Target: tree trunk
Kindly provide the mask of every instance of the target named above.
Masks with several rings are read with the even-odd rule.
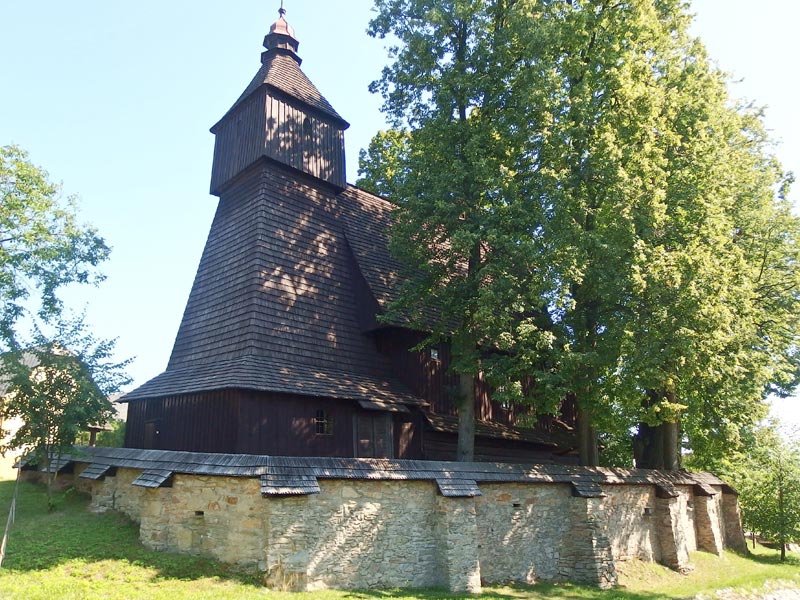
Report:
[[[639,425],[635,443],[639,450],[636,465],[637,468],[648,469],[659,469],[663,468],[663,432],[660,427],[654,427],[642,422]]]
[[[779,480],[778,493],[779,530],[779,541],[781,549],[781,562],[785,562],[786,558],[786,525],[784,501],[784,492],[783,479]]]
[[[679,460],[678,439],[679,425],[677,421],[663,423],[659,426],[662,430],[663,452],[663,469],[673,471],[680,469]]]
[[[579,461],[582,466],[599,466],[599,459],[597,445],[596,430],[592,427],[590,414],[586,409],[578,408],[577,415],[578,444],[579,454]]]
[[[591,426],[589,427],[588,444],[588,455],[589,461],[588,466],[599,466],[599,451],[597,437],[597,431],[595,427]]]
[[[475,404],[474,381],[473,377],[462,373],[459,377],[459,393],[461,404],[458,411],[459,424],[456,461],[469,462],[474,460],[475,422]]]
[[[679,440],[679,419],[673,422],[665,422],[655,426],[651,426],[643,422],[639,424],[638,431],[634,441],[634,445],[636,449],[636,468],[670,470],[676,470],[680,469]],[[674,393],[650,390],[647,394],[647,398],[644,402],[645,408],[653,407],[663,399],[667,399],[671,403],[675,402]]]

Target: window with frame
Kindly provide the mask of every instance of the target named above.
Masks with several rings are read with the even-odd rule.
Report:
[[[316,414],[314,420],[314,430],[316,435],[333,435],[333,429],[334,421],[330,414],[324,410],[321,409],[316,411]]]

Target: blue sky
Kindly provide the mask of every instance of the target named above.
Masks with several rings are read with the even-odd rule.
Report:
[[[262,39],[277,16],[278,0],[238,0],[234,2],[140,0],[135,2],[29,0],[0,2],[0,56],[4,56],[0,94],[0,145],[15,143],[29,151],[33,161],[47,169],[54,180],[63,182],[65,194],[79,194],[82,218],[96,226],[114,249],[105,269],[109,279],[98,289],[72,291],[70,301],[78,308],[88,303],[89,320],[100,337],[118,337],[119,357],[137,357],[130,370],[136,386],[165,368],[217,202],[208,192],[213,140],[208,129],[226,112],[259,68]],[[798,95],[796,23],[800,22],[800,4],[778,0],[761,0],[755,10],[753,0],[695,0],[692,5],[697,17],[693,31],[705,41],[712,57],[738,80],[732,93],[767,106],[766,123],[780,143],[776,150],[785,167],[800,174],[800,125],[795,102]],[[372,4],[369,0],[286,0],[287,19],[296,29],[304,71],[352,126],[346,133],[349,181],[355,181],[358,152],[383,125],[379,99],[366,90],[386,62],[384,43],[365,35]],[[800,402],[780,402],[783,417],[800,425]],[[800,204],[797,188],[792,197]]]

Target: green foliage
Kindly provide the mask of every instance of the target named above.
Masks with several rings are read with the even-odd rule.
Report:
[[[393,130],[380,131],[373,137],[367,149],[362,149],[359,154],[359,168],[358,172],[361,177],[356,181],[356,185],[361,188],[384,197],[392,201],[400,196],[405,174],[405,163],[410,142],[410,133],[400,130]]]
[[[743,523],[746,528],[780,544],[800,541],[800,445],[784,440],[774,426],[765,426],[754,432],[737,461],[728,465],[727,475],[740,493]],[[781,556],[785,560],[785,551]]]
[[[764,397],[771,392],[787,394],[797,385],[800,365],[800,223],[785,198],[790,179],[774,158],[757,109],[730,103],[725,76],[711,65],[701,44],[689,35],[690,16],[680,0],[615,2],[524,0],[378,0],[370,34],[397,38],[390,63],[372,89],[384,95],[384,110],[398,130],[379,134],[360,158],[364,183],[398,203],[391,250],[408,268],[400,299],[389,313],[431,333],[431,342],[449,336],[454,344],[454,370],[484,377],[511,402],[527,402],[540,412],[554,412],[565,397],[575,397],[584,417],[620,445],[639,422],[651,427],[681,422],[684,440],[696,454],[726,452],[743,428],[751,427],[765,415]]]
[[[126,421],[118,419],[114,419],[110,422],[111,430],[98,432],[96,445],[102,447],[124,447],[125,437]]]
[[[33,306],[35,314],[45,321],[59,315],[62,309],[62,304],[57,294],[60,288],[71,283],[97,283],[104,278],[94,268],[108,257],[109,249],[94,229],[80,225],[77,218],[75,198],[61,198],[59,187],[49,181],[47,173],[30,162],[27,153],[15,146],[0,147],[0,344],[7,349],[18,349],[16,326],[20,318]]]
[[[0,447],[2,451],[25,449],[34,462],[41,465],[53,460],[58,461],[63,453],[69,451],[81,431],[85,431],[89,427],[107,422],[115,414],[107,395],[117,392],[121,386],[130,381],[123,371],[130,361],[115,362],[113,358],[114,342],[97,340],[85,330],[83,319],[70,322],[60,321],[56,335],[49,337],[37,331],[34,345],[25,351],[9,352],[1,357],[1,370],[6,386],[0,413],[3,420],[18,418],[22,424]],[[48,479],[48,492],[49,496],[57,473],[50,473]]]
[[[110,429],[105,429],[97,432],[96,436],[95,445],[101,447],[123,447],[125,438],[125,428],[126,424],[124,420],[117,419],[113,419],[105,425]],[[90,446],[91,436],[91,431],[81,431],[77,437],[76,444],[82,446]]]
[[[113,413],[106,397],[128,381],[123,371],[128,361],[113,361],[114,341],[95,340],[85,329],[83,316],[68,318],[58,294],[60,289],[71,283],[98,284],[103,278],[95,268],[108,257],[109,249],[94,229],[78,224],[75,198],[62,199],[59,187],[49,181],[47,173],[30,162],[26,153],[16,146],[0,147],[0,348],[3,352],[0,367],[4,390],[0,413],[4,419],[19,417],[23,423],[0,450],[29,448],[37,462],[45,462],[73,444],[79,432],[89,426],[104,423]],[[23,316],[31,334],[19,333]]]

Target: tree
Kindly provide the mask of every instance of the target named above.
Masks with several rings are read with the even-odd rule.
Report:
[[[375,85],[395,126],[410,129],[401,152],[378,137],[365,157],[367,179],[397,194],[397,224],[393,231],[393,249],[410,270],[399,304],[420,314],[426,301],[443,307],[434,335],[452,333],[458,372],[472,377],[482,372],[498,388],[547,412],[566,399],[577,402],[581,463],[597,464],[597,429],[621,436],[638,426],[642,465],[677,469],[681,431],[698,447],[760,417],[765,394],[775,386],[785,390],[798,380],[798,227],[780,191],[788,181],[771,155],[757,112],[730,105],[723,75],[710,65],[701,44],[688,35],[689,15],[680,0],[613,2],[598,0],[484,0],[439,2],[382,0],[371,26],[373,35],[395,35],[400,45],[390,51],[394,61]]]
[[[114,342],[94,339],[85,329],[83,316],[71,319],[64,315],[64,306],[58,294],[63,287],[73,283],[98,284],[103,278],[96,267],[109,256],[109,248],[93,228],[79,224],[75,197],[62,198],[59,187],[49,181],[47,173],[30,162],[26,153],[16,146],[7,146],[0,149],[0,341],[2,377],[6,391],[0,405],[0,412],[5,418],[21,417],[23,424],[2,450],[29,447],[37,462],[58,461],[65,449],[73,443],[79,429],[106,421],[111,410],[106,396],[128,381],[123,370],[128,361],[114,362],[112,358]],[[55,472],[51,472],[48,482],[48,500],[50,493]],[[30,333],[21,330],[22,323],[29,327]]]
[[[739,464],[729,474],[739,492],[744,526],[752,531],[780,544],[782,562],[786,559],[786,543],[800,541],[800,447],[784,440],[773,424],[756,430],[751,443],[746,449]]]
[[[448,338],[452,351],[452,370],[459,375],[459,461],[473,458],[475,378],[482,377],[495,388],[513,397],[523,388],[520,365],[526,360],[538,360],[539,352],[517,352],[515,337],[525,338],[531,348],[548,346],[552,338],[537,322],[549,320],[543,300],[535,306],[520,299],[543,296],[529,291],[542,279],[534,258],[540,250],[536,228],[541,219],[534,206],[518,193],[509,158],[522,151],[514,146],[517,135],[500,116],[508,107],[508,89],[504,78],[509,46],[511,2],[393,0],[375,2],[378,14],[369,26],[372,36],[395,35],[403,45],[392,52],[396,60],[371,87],[384,95],[384,110],[396,127],[410,130],[376,137],[362,161],[362,171],[378,190],[392,192],[397,206],[392,233],[392,251],[407,267],[406,278],[391,312],[411,317],[411,324],[430,332],[425,344]],[[431,321],[430,306],[437,308]]]
[[[78,224],[75,197],[62,198],[60,188],[49,181],[47,173],[30,162],[26,152],[15,146],[0,147],[0,344],[10,350],[19,348],[17,325],[23,314],[30,313],[45,321],[57,317],[63,307],[58,295],[59,288],[71,283],[99,283],[103,278],[95,268],[108,257],[109,248],[94,229]]]
[[[359,150],[359,172],[360,177],[356,182],[357,186],[372,193],[380,195],[391,201],[397,201],[401,196],[401,192],[404,179],[411,133],[403,130],[392,129],[378,132],[371,141],[367,149]]]
[[[49,337],[37,331],[33,346],[24,351],[5,353],[2,358],[2,371],[5,381],[5,392],[0,412],[4,420],[18,417],[22,424],[6,443],[0,446],[0,451],[26,449],[28,457],[34,464],[48,465],[48,503],[52,506],[52,485],[55,480],[62,455],[70,451],[79,433],[89,427],[105,423],[115,414],[108,397],[130,381],[123,371],[130,361],[117,362],[113,359],[114,341],[97,341],[86,329],[82,317],[69,322],[61,320],[55,335]]]

